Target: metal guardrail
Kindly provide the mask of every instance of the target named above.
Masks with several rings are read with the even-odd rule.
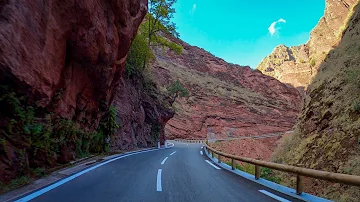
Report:
[[[234,171],[236,165],[234,161],[237,160],[242,162],[249,163],[255,166],[255,179],[258,180],[260,176],[261,167],[264,167],[297,175],[297,179],[296,194],[301,195],[304,189],[303,182],[303,178],[304,176],[313,178],[318,179],[330,181],[330,182],[341,183],[360,187],[360,176],[337,173],[330,172],[304,168],[293,166],[281,164],[270,162],[244,157],[233,155],[218,151],[213,148],[209,146],[207,140],[203,139],[175,139],[175,141],[179,142],[200,143],[204,143],[207,150],[211,151],[213,158],[215,153],[217,154],[219,163],[221,162],[221,156],[226,157],[231,159],[231,166]]]
[[[208,140],[202,139],[175,139],[174,141],[178,142],[182,142],[195,143],[204,143]]]
[[[343,174],[317,170],[304,168],[293,166],[258,160],[250,158],[237,156],[218,151],[210,147],[204,139],[203,142],[207,150],[211,151],[213,157],[214,157],[214,153],[218,155],[219,164],[221,161],[221,156],[226,157],[231,159],[231,166],[233,171],[236,167],[234,160],[237,160],[243,162],[249,163],[255,166],[255,178],[257,181],[260,177],[260,173],[261,167],[264,167],[272,169],[289,173],[297,174],[297,181],[296,194],[300,195],[304,191],[303,180],[303,176],[309,177],[317,179],[325,180],[337,183],[341,183],[360,187],[360,176]]]

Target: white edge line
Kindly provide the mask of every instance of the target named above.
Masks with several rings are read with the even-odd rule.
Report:
[[[162,169],[158,169],[157,178],[157,191],[160,192],[162,191],[161,178]]]
[[[203,155],[203,153],[204,152],[200,151],[200,154]]]
[[[211,163],[210,161],[206,160],[205,161],[216,169],[220,170],[221,168],[218,167]]]
[[[176,151],[175,151],[170,154],[171,155],[172,155],[176,153]]]
[[[19,199],[14,202],[26,202],[31,200],[45,193],[74,179],[82,175],[99,167],[107,164],[114,161],[119,159],[137,154],[160,150],[166,148],[162,148],[160,149],[153,149],[142,151],[132,153],[124,155],[117,157],[114,158],[86,169],[75,174],[59,181],[46,187],[39,190],[33,193]]]
[[[165,161],[169,158],[167,156],[161,163],[161,165],[164,165]]]
[[[258,191],[268,196],[277,200],[281,202],[292,202],[288,200],[278,196],[269,192],[265,190],[260,190]]]

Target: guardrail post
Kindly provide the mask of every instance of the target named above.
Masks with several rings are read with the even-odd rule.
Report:
[[[212,158],[214,158],[214,152],[212,151],[211,150],[212,154]]]
[[[261,167],[257,165],[255,165],[255,178],[257,181],[260,177],[260,171]]]
[[[231,162],[232,170],[235,170],[235,164],[234,159],[231,159]]]
[[[221,156],[222,155],[218,154],[218,163],[221,163]]]
[[[296,193],[297,195],[301,195],[303,191],[304,187],[303,186],[303,176],[299,175],[297,175],[297,180]]]

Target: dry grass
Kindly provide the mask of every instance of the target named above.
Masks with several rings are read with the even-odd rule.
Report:
[[[347,26],[350,22],[351,18],[352,20],[352,16],[353,16],[356,9],[357,4],[358,6],[359,1],[359,0],[350,7],[349,12],[346,18],[342,27],[340,27],[339,31],[336,33],[337,37],[339,40],[343,37],[344,33],[344,32],[347,28]]]
[[[176,79],[180,79],[186,86],[190,92],[194,92],[195,97],[199,95],[214,96],[220,97],[225,100],[236,101],[241,101],[247,106],[251,108],[256,108],[259,106],[266,106],[274,108],[278,108],[280,101],[275,101],[271,99],[262,96],[261,94],[254,92],[247,88],[242,88],[241,86],[237,86],[230,82],[227,82],[206,73],[201,72],[176,64],[176,65],[169,62],[159,60],[157,63],[163,68],[168,70],[171,74],[172,78]]]

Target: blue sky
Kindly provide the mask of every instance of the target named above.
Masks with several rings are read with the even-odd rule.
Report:
[[[325,0],[229,0],[178,0],[175,5],[176,13],[173,20],[177,25],[180,38],[191,45],[200,47],[229,62],[241,65],[248,65],[255,69],[264,57],[271,53],[274,48],[278,45],[283,44],[290,46],[306,43],[310,36],[310,32],[315,26],[324,12],[325,4]],[[269,27],[275,22],[275,26]]]

